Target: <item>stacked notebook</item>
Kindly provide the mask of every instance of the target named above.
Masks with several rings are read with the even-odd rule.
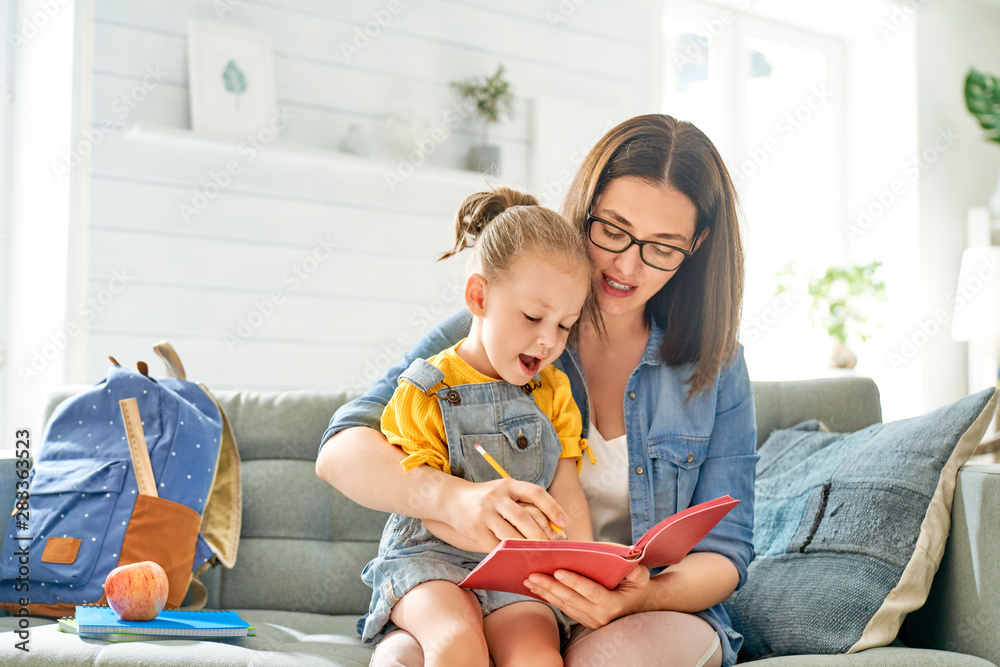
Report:
[[[105,606],[76,606],[76,617],[59,619],[59,630],[84,637],[117,642],[158,640],[172,638],[206,639],[253,636],[255,628],[248,625],[235,611],[192,611],[164,610],[152,621],[124,621],[118,618],[110,608]]]

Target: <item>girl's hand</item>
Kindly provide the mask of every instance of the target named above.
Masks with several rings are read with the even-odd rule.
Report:
[[[529,590],[562,611],[588,628],[597,629],[620,617],[642,610],[650,581],[649,571],[645,566],[636,565],[615,589],[609,590],[592,580],[567,570],[557,570],[554,576],[538,573],[531,574],[524,584]]]
[[[549,525],[549,519],[564,527],[569,523],[564,511],[546,490],[535,484],[511,479],[502,479],[481,483],[473,483],[453,477],[449,480],[461,481],[440,489],[439,494],[443,517],[440,522],[425,520],[425,524],[431,532],[453,545],[466,550],[484,553],[491,551],[503,539],[516,538],[542,540],[557,538]]]

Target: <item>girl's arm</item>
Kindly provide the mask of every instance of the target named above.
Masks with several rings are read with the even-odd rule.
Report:
[[[569,540],[580,541],[593,541],[593,535],[588,502],[585,497],[579,477],[578,468],[575,458],[570,457],[560,459],[552,482],[547,491],[559,505],[564,508],[569,519],[569,523],[564,532]]]

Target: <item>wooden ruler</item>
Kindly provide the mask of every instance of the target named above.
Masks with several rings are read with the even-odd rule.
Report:
[[[158,497],[155,480],[148,451],[136,398],[119,400],[128,444],[140,494]]]

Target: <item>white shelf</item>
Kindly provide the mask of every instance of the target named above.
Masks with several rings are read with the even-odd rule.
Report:
[[[260,154],[276,159],[290,160],[299,164],[313,163],[327,167],[372,174],[384,179],[386,173],[395,173],[399,163],[382,158],[359,156],[338,151],[291,144],[283,144],[276,141],[261,149]],[[230,156],[244,142],[230,138],[196,133],[192,130],[136,124],[127,129],[125,136],[129,141],[201,151],[212,151]],[[503,178],[464,170],[422,165],[415,168],[414,178],[450,184],[463,188],[481,189],[488,184],[503,182]]]

